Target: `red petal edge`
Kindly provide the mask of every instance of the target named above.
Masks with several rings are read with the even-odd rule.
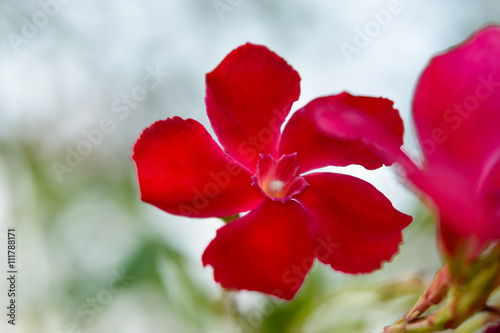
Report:
[[[368,273],[381,267],[382,263],[391,259],[397,252],[402,239],[401,230],[411,222],[412,218],[394,209],[390,201],[372,185],[360,179],[346,175],[331,173],[314,173],[303,176],[311,186],[296,198],[302,205],[309,215],[311,233],[315,241],[316,255],[319,260],[337,270],[347,273]]]
[[[264,198],[257,189],[251,186],[251,175],[230,157],[224,153],[201,124],[191,119],[184,120],[178,117],[156,122],[144,131],[134,146],[133,158],[136,164],[142,200],[173,214],[194,217],[223,217],[249,210],[257,205]]]
[[[292,299],[300,287],[314,260],[312,240],[307,227],[307,216],[302,207],[294,201],[289,201],[285,204],[269,200],[265,200],[261,205],[246,215],[219,229],[215,238],[206,249],[202,259],[204,265],[211,265],[214,270],[214,279],[226,288],[243,289],[257,291],[265,293],[288,300]]]
[[[297,152],[302,173],[311,170],[326,166],[346,166],[352,164],[359,164],[370,170],[377,169],[384,164],[389,165],[395,161],[385,153],[384,149],[399,149],[403,142],[404,127],[398,111],[394,109],[391,101],[383,98],[363,97],[353,96],[347,93],[337,95],[318,98],[312,101],[295,113],[285,127],[280,143],[278,155]]]

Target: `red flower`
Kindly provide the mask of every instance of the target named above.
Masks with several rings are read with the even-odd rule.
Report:
[[[500,36],[500,27],[491,26],[480,31],[463,44],[433,59],[423,73],[418,84],[413,103],[413,116],[425,159],[422,174],[413,176],[417,183],[433,200],[439,209],[443,244],[447,252],[456,253],[459,238],[478,243],[476,248],[480,249],[487,241],[500,239]]]
[[[417,86],[413,104],[413,116],[424,159],[421,167],[400,150],[399,142],[383,141],[378,143],[385,148],[386,156],[398,160],[405,170],[407,179],[433,202],[439,213],[441,242],[445,255],[452,257],[459,256],[474,260],[491,241],[500,241],[500,26],[490,26],[481,30],[464,43],[434,58],[424,71]],[[323,131],[335,131],[324,124]],[[318,121],[334,117],[322,115]]]
[[[297,72],[281,58],[263,46],[247,44],[231,52],[214,71],[207,75],[206,107],[212,126],[224,150],[219,147],[202,125],[191,119],[184,120],[177,117],[157,122],[143,132],[134,148],[142,199],[172,214],[196,217],[223,217],[248,211],[249,213],[221,228],[203,255],[203,264],[213,266],[215,279],[226,288],[255,290],[286,299],[293,298],[316,258],[338,270],[348,273],[366,273],[378,268],[395,254],[402,239],[401,230],[412,221],[410,217],[395,210],[389,200],[368,183],[350,176],[323,172],[303,174],[309,171],[326,166],[362,165],[368,169],[375,169],[384,165],[378,148],[362,140],[363,128],[351,131],[345,124],[351,122],[375,122],[385,127],[384,135],[402,143],[403,124],[389,100],[364,97],[354,97],[346,93],[315,99],[293,115],[280,135],[280,129],[300,91],[300,78]],[[338,114],[335,137],[329,137],[318,131],[314,114],[327,110]]]

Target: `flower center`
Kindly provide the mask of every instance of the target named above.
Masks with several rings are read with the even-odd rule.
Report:
[[[260,155],[260,158],[258,162],[256,175],[252,177],[252,185],[257,187],[269,198],[276,201],[280,201],[284,203],[289,200],[295,195],[301,193],[308,185],[304,178],[299,175],[299,169],[300,169],[297,157],[297,153],[284,155],[276,161],[271,155]]]
[[[284,188],[285,187],[285,183],[283,181],[277,180],[273,180],[269,183],[268,187],[268,191],[271,193],[275,193],[279,195]]]

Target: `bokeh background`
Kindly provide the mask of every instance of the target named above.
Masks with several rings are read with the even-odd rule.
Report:
[[[416,80],[431,56],[460,42],[486,23],[500,23],[500,3],[495,0],[399,0],[399,11],[357,52],[347,57],[341,45],[355,45],[355,34],[375,20],[374,14],[387,9],[394,0],[319,1],[235,0],[160,1],[0,0],[0,309],[7,306],[6,259],[6,228],[17,228],[19,273],[18,290],[18,321],[15,327],[6,324],[5,309],[0,312],[0,332],[76,333],[197,332],[378,332],[404,313],[442,263],[436,249],[432,214],[399,181],[391,168],[368,172],[357,166],[337,170],[367,179],[390,198],[398,209],[414,216],[414,222],[405,232],[405,241],[397,257],[371,276],[347,276],[317,263],[294,301],[286,303],[253,292],[225,292],[213,281],[211,268],[202,268],[201,254],[223,223],[217,219],[189,219],[170,215],[140,201],[134,166],[130,158],[132,146],[144,128],[159,119],[175,116],[195,118],[209,128],[204,105],[204,74],[215,68],[228,52],[247,41],[266,45],[283,57],[302,75],[302,94],[293,111],[315,97],[347,91],[359,95],[384,96],[394,100],[406,124],[405,144],[416,153],[410,107]],[[116,110],[123,96],[131,93],[151,70],[163,72],[158,84],[143,100],[121,111]],[[104,120],[113,126],[88,148],[81,160],[73,157],[72,166],[60,170],[68,157]]]

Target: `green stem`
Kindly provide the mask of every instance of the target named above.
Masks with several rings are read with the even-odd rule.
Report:
[[[391,326],[385,328],[384,333],[410,333],[437,332],[449,329],[453,329],[457,328],[476,314],[482,312],[486,307],[486,303],[491,294],[499,284],[500,274],[499,251],[496,249],[489,254],[479,258],[468,266],[464,266],[460,276],[450,277],[448,281],[452,284],[446,289],[447,293],[446,303],[437,311],[424,317],[419,318],[422,310],[435,301],[444,299],[444,294],[440,297],[432,297],[432,295],[442,295],[434,291],[443,291],[442,287],[444,281],[440,281],[439,277],[443,274],[443,270],[438,273],[435,280],[428,290],[414,308],[404,317]],[[497,314],[492,313],[491,316],[497,316]]]

